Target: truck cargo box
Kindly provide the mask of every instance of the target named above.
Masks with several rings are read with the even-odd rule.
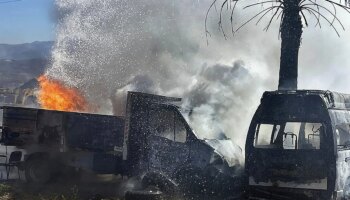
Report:
[[[4,144],[16,142],[20,148],[22,143],[26,148],[29,146],[34,146],[40,144],[40,146],[50,148],[51,151],[58,151],[62,152],[67,151],[70,149],[79,149],[99,152],[108,151],[112,151],[117,148],[122,148],[123,142],[124,119],[121,117],[105,115],[82,113],[67,112],[29,108],[5,106],[1,108],[3,112],[3,120],[2,129],[3,127],[2,141]]]

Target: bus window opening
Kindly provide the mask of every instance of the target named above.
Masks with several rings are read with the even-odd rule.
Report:
[[[257,124],[255,136],[254,147],[257,148],[268,148],[291,149],[320,149],[321,139],[324,131],[324,127],[321,123],[299,122],[285,122],[281,123],[263,123]]]

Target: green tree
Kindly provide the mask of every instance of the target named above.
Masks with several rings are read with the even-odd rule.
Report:
[[[205,21],[206,33],[209,34],[207,27],[208,16],[210,11],[214,8],[216,8],[216,4],[220,4],[219,28],[223,33],[226,38],[226,34],[222,24],[224,10],[230,10],[230,18],[233,35],[242,28],[254,20],[257,20],[257,25],[268,13],[272,13],[271,17],[267,20],[267,24],[264,30],[268,30],[274,19],[280,20],[279,32],[281,37],[281,49],[280,66],[278,90],[297,90],[298,62],[299,51],[303,27],[302,19],[306,28],[309,24],[308,23],[309,16],[316,19],[316,25],[321,28],[321,24],[324,23],[329,24],[334,30],[339,37],[339,33],[336,27],[340,27],[345,30],[344,26],[337,15],[337,10],[341,9],[350,14],[350,9],[348,0],[342,0],[338,3],[331,0],[264,0],[262,1],[256,0],[252,3],[244,6],[243,9],[245,9],[257,6],[262,6],[261,10],[248,20],[235,29],[233,26],[233,16],[234,12],[237,8],[237,4],[247,2],[243,0],[214,0],[208,10]]]

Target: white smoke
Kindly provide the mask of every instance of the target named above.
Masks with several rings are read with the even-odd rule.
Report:
[[[209,14],[208,25],[211,35],[208,39],[208,46],[204,26],[205,14],[213,0],[56,0],[58,19],[56,43],[54,48],[52,65],[47,69],[47,74],[68,84],[79,88],[92,103],[99,106],[99,113],[108,113],[123,114],[125,95],[127,89],[176,96],[184,98],[184,108],[193,110],[187,117],[197,134],[203,138],[222,137],[223,133],[241,146],[243,146],[251,117],[258,104],[263,91],[276,89],[279,64],[278,22],[272,26],[270,32],[266,33],[252,23],[236,35],[234,39],[225,40],[217,29],[218,15],[214,10]],[[347,56],[341,54],[341,58],[329,57],[328,50],[333,48],[332,42],[336,42],[339,49],[349,49],[348,45],[335,38],[336,34],[328,35],[332,29],[325,28],[326,33],[316,33],[313,29],[304,32],[304,38],[301,51],[300,72],[300,88],[330,89],[331,86],[338,90],[345,88],[332,83],[336,78],[319,72],[329,72],[334,64],[339,64]],[[234,25],[239,25],[244,18],[243,12],[239,12],[235,17]],[[327,36],[327,42],[321,43],[316,40]],[[230,30],[229,18],[225,23],[228,34]],[[245,12],[249,16],[253,12]],[[319,48],[315,48],[316,42]]]
[[[249,123],[252,105],[256,105],[258,97],[254,94],[259,94],[261,87],[256,84],[263,81],[253,77],[245,67],[243,61],[238,61],[230,65],[224,65],[218,64],[209,66],[205,65],[202,68],[200,72],[193,77],[193,83],[188,90],[183,94],[184,98],[184,107],[192,110],[188,117],[195,129],[201,137],[208,138],[219,138],[230,137],[236,142],[243,145],[246,133],[244,131]]]

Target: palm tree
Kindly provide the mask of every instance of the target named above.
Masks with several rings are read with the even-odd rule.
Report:
[[[213,0],[213,1],[207,12],[205,23],[205,27],[207,35],[210,34],[207,28],[207,21],[210,10],[220,1],[220,9],[219,28],[226,39],[226,34],[223,27],[223,11],[226,9],[230,10],[230,18],[233,35],[246,25],[256,19],[258,24],[268,13],[272,13],[271,17],[267,20],[267,24],[264,30],[268,30],[271,24],[274,19],[280,20],[279,32],[281,37],[281,51],[280,64],[279,81],[278,90],[297,90],[298,64],[298,57],[303,27],[303,20],[306,27],[308,26],[308,17],[316,18],[316,23],[315,25],[321,28],[321,24],[325,23],[330,25],[339,37],[339,33],[336,27],[340,27],[345,30],[344,26],[337,15],[337,9],[345,10],[345,11],[350,14],[350,9],[348,0],[340,0],[339,3],[332,0],[262,0],[264,1],[257,0],[250,4],[244,6],[243,9],[251,8],[256,6],[267,5],[267,7],[263,7],[260,11],[236,28],[233,27],[233,15],[238,3],[247,1],[243,0]]]

